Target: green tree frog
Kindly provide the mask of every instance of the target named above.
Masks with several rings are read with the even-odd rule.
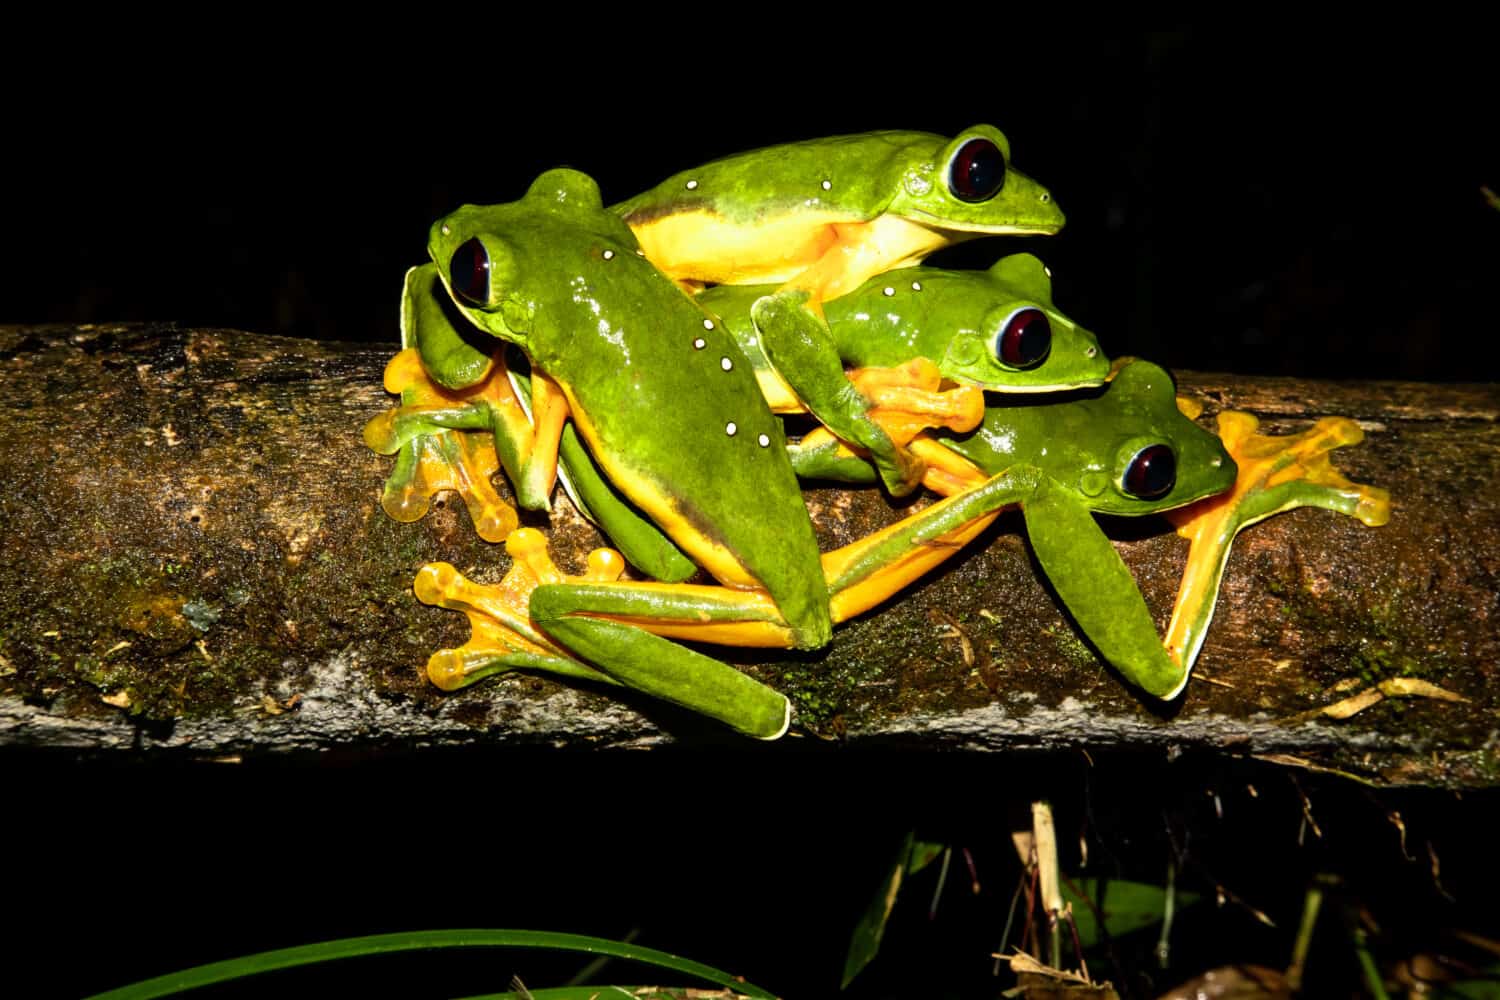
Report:
[[[778,283],[780,292],[757,306],[755,320],[773,362],[800,397],[814,400],[838,361],[822,316],[822,304],[852,291],[876,274],[918,263],[940,248],[983,235],[1056,234],[1066,221],[1047,190],[1012,167],[1009,140],[994,126],[976,125],[950,140],[930,133],[889,131],[805,141],[740,153],[680,173],[613,209],[632,227],[646,256],[664,273],[685,285]],[[819,416],[836,434],[869,450],[889,489],[898,494],[909,492],[921,479],[921,467],[853,401]]]
[[[863,369],[862,375],[884,386],[899,384],[892,376],[914,360],[931,363],[924,384],[935,377],[996,393],[1044,393],[1102,385],[1110,369],[1094,335],[1057,310],[1052,302],[1050,273],[1034,255],[1014,253],[983,271],[949,271],[925,267],[902,268],[874,277],[849,294],[824,304],[832,352],[811,360],[799,372],[800,393],[792,388],[768,355],[750,314],[759,298],[776,290],[771,286],[719,286],[700,293],[700,302],[720,315],[754,365],[767,398],[776,413],[809,411],[831,429],[846,424],[859,407],[890,432],[891,427],[872,412],[882,407],[866,393],[851,393],[846,368]],[[974,427],[944,422],[954,432]],[[911,409],[920,415],[920,396]],[[947,413],[940,406],[933,416]]]
[[[1388,522],[1390,510],[1388,491],[1350,481],[1331,466],[1330,451],[1362,441],[1363,431],[1349,418],[1324,417],[1304,433],[1276,436],[1260,435],[1255,416],[1231,410],[1218,414],[1219,437],[1206,447],[1209,434],[1192,421],[1200,407],[1174,395],[1168,373],[1144,361],[1126,361],[1107,388],[1096,396],[1047,406],[991,406],[977,431],[963,435],[924,431],[911,445],[929,463],[924,485],[945,496],[962,493],[997,472],[1024,463],[1043,472],[1037,492],[1019,500],[1037,560],[1079,627],[1107,661],[1133,683],[1164,700],[1174,698],[1184,689],[1212,618],[1232,542],[1241,530],[1270,516],[1302,506],[1319,507],[1352,516],[1372,527]],[[1163,512],[1191,544],[1167,637],[1159,640],[1152,617],[1126,566],[1090,514],[1138,515]],[[821,429],[804,440],[793,461],[802,475],[873,482],[873,471]]]
[[[662,635],[736,644],[816,648],[828,643],[833,622],[860,613],[947,556],[947,548],[927,543],[955,534],[984,516],[1006,492],[1005,482],[985,482],[838,552],[820,555],[780,425],[763,397],[752,367],[718,317],[694,301],[637,253],[634,238],[618,216],[604,210],[594,181],[572,170],[542,174],[520,201],[492,206],[466,206],[433,225],[428,244],[433,262],[408,276],[405,308],[421,358],[451,376],[455,358],[465,359],[463,377],[490,385],[497,364],[471,345],[454,345],[457,329],[434,298],[440,286],[475,329],[522,348],[531,363],[531,421],[485,417],[504,407],[459,407],[398,416],[377,429],[391,452],[430,430],[473,429],[489,419],[501,461],[541,492],[555,467],[563,425],[569,416],[610,483],[723,585],[700,586],[619,580],[619,558],[601,554],[582,578],[568,579],[548,569],[538,532],[513,531],[506,543],[520,568],[497,588],[477,588],[444,563],[424,568],[415,586],[420,599],[486,615],[485,647],[434,655],[428,673],[442,687],[455,688],[497,669],[520,665],[588,676],[594,667],[617,682],[711,715],[748,734],[771,739],[785,731],[790,712],[785,697],[706,655],[672,643]]]

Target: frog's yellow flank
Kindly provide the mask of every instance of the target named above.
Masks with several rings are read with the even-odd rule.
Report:
[[[918,262],[955,239],[919,223],[885,215],[868,222],[854,221],[843,213],[823,212],[775,216],[752,223],[738,223],[706,208],[690,212],[658,216],[647,221],[629,222],[645,256],[673,280],[729,284],[783,283],[812,292],[815,301],[838,297],[858,287],[874,275]]]

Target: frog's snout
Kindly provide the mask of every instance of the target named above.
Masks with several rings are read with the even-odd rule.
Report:
[[[1066,217],[1048,190],[1044,188],[1039,188],[1036,198],[1036,210],[1043,225],[1055,231],[1059,230],[1065,225]]]

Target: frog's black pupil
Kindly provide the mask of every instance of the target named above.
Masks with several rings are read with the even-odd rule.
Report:
[[[1050,322],[1045,314],[1037,309],[1023,309],[1014,314],[1007,322],[999,337],[998,354],[1001,361],[1008,366],[1015,368],[1030,368],[1040,363],[1049,354],[1051,341]]]
[[[953,158],[950,169],[949,187],[954,196],[963,201],[973,203],[982,202],[994,196],[1003,187],[1006,167],[1003,155],[998,147],[987,139],[975,138],[962,145]]]
[[[1155,444],[1143,448],[1133,457],[1124,474],[1123,483],[1125,491],[1135,497],[1148,500],[1160,498],[1170,492],[1175,484],[1175,456],[1169,445]]]
[[[486,305],[489,297],[489,261],[487,253],[481,241],[476,237],[468,240],[455,251],[450,262],[450,279],[453,289],[466,300],[477,305]]]

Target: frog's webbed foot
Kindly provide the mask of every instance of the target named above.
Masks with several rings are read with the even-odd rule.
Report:
[[[930,464],[933,450],[919,449],[912,440],[928,428],[943,427],[960,433],[973,429],[984,419],[984,391],[972,385],[940,390],[942,378],[935,364],[925,358],[918,358],[896,367],[856,369],[848,374],[849,381],[869,402],[868,418],[883,429],[894,446],[913,459],[922,472],[925,484],[948,496],[974,481],[943,490],[932,485]],[[870,466],[868,449],[856,450],[825,427],[806,433],[798,444],[789,448],[795,471],[804,478],[822,478],[846,482],[869,483],[875,481],[875,470]],[[935,449],[939,454],[953,454],[939,447]]]
[[[926,357],[917,357],[897,367],[856,369],[848,374],[849,380],[870,402],[869,416],[883,428],[894,443],[900,446],[907,445],[916,434],[928,429],[943,428],[956,433],[971,431],[981,423],[985,414],[984,391],[977,386],[961,385],[945,390],[941,388],[942,377],[936,365]]]
[[[513,531],[505,542],[514,563],[499,584],[475,584],[446,562],[423,565],[414,582],[415,595],[424,603],[465,613],[471,625],[471,637],[461,648],[436,651],[426,664],[429,679],[442,690],[453,691],[498,673],[518,668],[538,669],[594,681],[615,682],[576,659],[537,629],[530,619],[529,600],[539,585],[575,581],[601,582],[618,580],[624,569],[623,559],[612,549],[596,549],[589,555],[587,572],[581,577],[569,578],[556,567],[547,551],[545,537],[533,528]]]
[[[1278,513],[1302,506],[1320,507],[1354,517],[1371,527],[1386,524],[1390,515],[1389,491],[1351,481],[1332,466],[1329,455],[1334,449],[1360,443],[1364,433],[1352,419],[1326,416],[1309,429],[1296,434],[1275,436],[1259,434],[1257,417],[1234,410],[1218,414],[1219,435],[1239,470],[1232,490],[1165,515],[1192,544],[1167,639],[1169,651],[1190,666],[1203,640],[1215,604],[1223,571],[1234,538],[1243,528]]]
[[[433,496],[447,490],[457,491],[468,509],[478,534],[487,541],[499,542],[518,525],[515,509],[499,497],[490,480],[500,467],[492,435],[462,428],[488,428],[495,418],[487,411],[486,388],[464,393],[444,389],[427,378],[414,349],[406,349],[392,359],[385,371],[386,390],[402,395],[403,403],[370,420],[364,428],[364,441],[374,452],[397,455],[396,464],[383,489],[382,508],[398,522],[417,521],[427,513]]]
[[[488,542],[500,542],[518,526],[516,511],[498,495],[489,478],[500,469],[493,442],[488,435],[472,432],[442,431],[413,438],[400,447],[395,466],[382,492],[382,506],[387,515],[400,522],[419,521],[429,510],[432,497],[444,491],[456,491],[466,505],[478,535]]]

